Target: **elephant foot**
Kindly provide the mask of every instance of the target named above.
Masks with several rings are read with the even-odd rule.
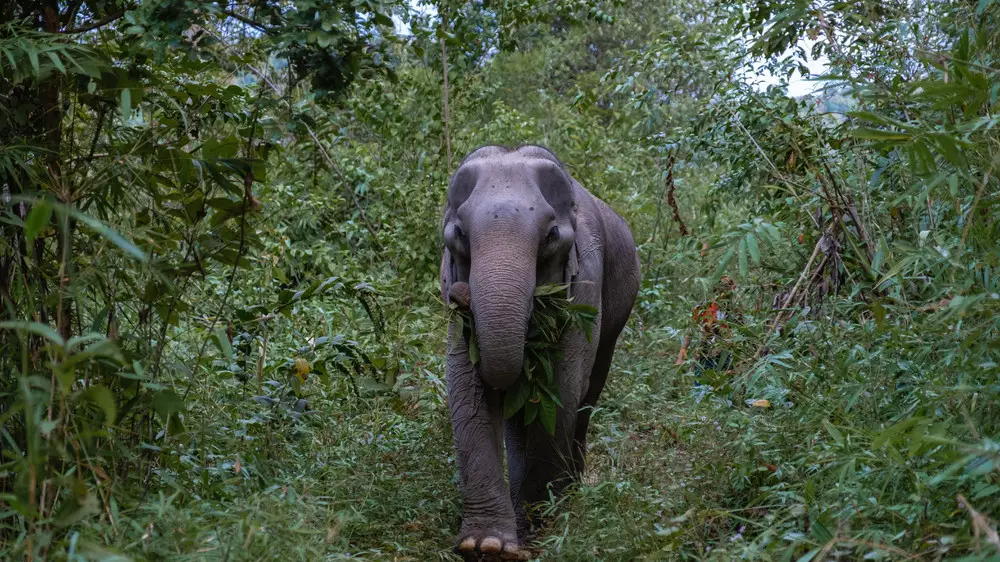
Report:
[[[477,560],[489,561],[512,560],[527,560],[522,552],[517,538],[514,533],[489,526],[479,528],[469,525],[464,527],[455,551],[468,561]]]

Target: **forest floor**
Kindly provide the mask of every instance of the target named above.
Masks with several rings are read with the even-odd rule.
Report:
[[[272,426],[273,432],[255,443],[235,434],[226,455],[212,455],[204,480],[209,502],[188,501],[175,506],[171,494],[149,500],[132,515],[131,527],[144,530],[141,538],[121,547],[176,559],[329,559],[413,560],[458,559],[450,552],[459,523],[460,498],[441,374],[428,369],[421,375],[422,387],[413,386],[396,396],[328,399],[319,394],[312,397],[312,410],[298,421]],[[705,555],[709,550],[702,544],[727,536],[737,542],[744,515],[720,508],[726,501],[724,488],[706,478],[728,455],[726,429],[709,416],[702,404],[690,398],[694,379],[679,373],[674,365],[679,333],[669,328],[638,330],[634,321],[622,336],[611,379],[592,421],[587,475],[566,496],[542,507],[548,520],[531,552],[545,560],[598,560],[657,559]],[[224,432],[256,422],[222,408],[207,407],[196,423]],[[252,449],[258,461],[254,466],[240,459],[240,452]],[[218,395],[218,405],[231,402]]]

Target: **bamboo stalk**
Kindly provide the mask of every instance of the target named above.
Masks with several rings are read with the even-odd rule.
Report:
[[[449,67],[445,39],[442,37],[440,41],[442,52],[443,80],[443,107],[444,133],[448,171],[450,173],[452,166],[452,155],[450,135],[449,85]],[[446,25],[446,21],[442,18],[442,26]]]

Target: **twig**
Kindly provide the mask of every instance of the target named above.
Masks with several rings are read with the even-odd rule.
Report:
[[[932,201],[929,192],[925,200],[928,214],[929,223],[929,227],[931,230],[935,230],[935,225],[934,214],[932,206]]]
[[[676,186],[673,177],[673,169],[675,161],[674,155],[672,154],[668,157],[667,172],[667,176],[665,179],[666,185],[668,186],[667,201],[673,212],[674,220],[678,223],[681,236],[688,236],[688,231],[680,215],[676,199],[674,195]]]
[[[267,352],[269,337],[269,332],[265,331],[265,332],[258,360],[256,369],[257,389],[258,395],[263,394],[262,387],[263,371],[266,361]]]
[[[127,10],[125,9],[121,9],[100,19],[80,27],[67,29],[63,31],[63,33],[72,34],[82,33],[96,29],[121,18]]]
[[[975,538],[979,538],[980,534],[985,535],[985,540],[1000,552],[1000,536],[988,517],[977,511],[962,494],[958,494],[956,498],[960,503],[968,512],[972,520],[972,524]]]
[[[226,16],[235,19],[240,22],[268,34],[274,34],[275,30],[267,27],[247,17],[232,11],[222,11],[221,13]]]
[[[960,253],[964,248],[968,234],[974,218],[975,211],[987,185],[991,179],[991,170],[988,170],[985,174],[983,180],[979,185],[962,232],[959,248]]]
[[[662,205],[667,197],[666,192],[668,187],[665,181],[663,187],[663,191],[657,199],[656,215],[650,239],[650,246],[647,252],[646,263],[646,270],[644,274],[645,279],[649,277],[649,272],[652,261],[653,246],[655,242],[661,220],[662,212]]]
[[[246,216],[254,201],[251,187],[254,180],[252,166],[247,171],[245,177],[245,186],[240,225],[239,247],[231,270],[224,295],[208,329],[209,335],[203,342],[195,363],[190,371],[192,377],[197,372],[203,356],[207,348],[208,343],[212,337],[211,333],[224,311],[233,287],[240,260],[244,252],[246,240],[245,232],[246,224]],[[251,129],[247,144],[247,159],[252,158],[254,137],[256,130],[256,124],[259,113],[260,105],[259,99],[251,119]],[[193,386],[189,380],[182,400],[186,400]]]
[[[79,171],[76,166],[78,162],[82,161],[88,164],[92,162],[95,155],[96,147],[98,143],[101,131],[107,111],[107,104],[101,104],[99,108],[98,118],[94,133],[87,156],[83,158],[73,160],[74,165],[73,174],[75,177]]]
[[[812,286],[814,284],[826,265],[829,259],[829,255],[824,255],[823,259],[819,263],[813,272],[810,276],[807,288]],[[806,290],[800,292],[796,299],[788,306],[796,306],[804,301],[804,300],[808,295],[808,291]]]
[[[1000,68],[996,68],[969,60],[965,60],[954,57],[946,53],[929,51],[925,49],[917,48],[916,47],[915,52],[934,57],[938,57],[942,59],[967,65],[991,73],[1000,73]]]
[[[774,173],[780,177],[780,173],[775,165],[756,140],[743,125],[740,119],[731,108],[730,111],[737,125],[748,138]]]
[[[308,133],[313,141],[319,148],[326,162],[337,175],[341,181],[341,183],[352,199],[360,217],[368,230],[373,241],[378,248],[382,250],[382,246],[374,229],[367,217],[354,191],[348,185],[347,180],[339,166],[336,165],[314,131],[306,124],[302,123]]]
[[[794,286],[784,301],[781,308],[785,310],[791,303],[803,281],[808,277],[813,263],[819,252],[823,239],[822,235],[817,242],[811,255]],[[780,324],[785,311],[781,310],[776,317],[764,339],[761,345],[753,357],[760,357],[770,338]]]
[[[836,195],[843,203],[851,217],[855,227],[863,244],[865,245],[866,253],[869,263],[873,260],[874,252],[874,247],[866,229],[863,224],[859,215],[853,198],[848,190],[841,190],[828,164],[824,158],[820,156],[821,162]]]
[[[68,26],[74,22],[77,14],[79,10],[83,3],[83,0],[73,0],[68,6],[66,11],[64,15],[64,25]]]
[[[802,282],[804,281],[811,268],[812,264],[819,252],[823,237],[821,236],[814,247],[814,249],[806,265],[802,271],[796,283],[787,297],[784,302],[782,308],[787,308],[790,304]]]
[[[753,136],[745,127],[742,123],[738,115],[730,108],[729,110],[734,120],[740,129],[751,142],[772,171],[773,174],[787,185],[791,190],[793,195],[799,202],[804,204],[799,194],[795,189],[795,183],[789,179],[783,174],[780,171]],[[810,213],[808,215],[817,229],[819,229],[820,225],[816,218]]]

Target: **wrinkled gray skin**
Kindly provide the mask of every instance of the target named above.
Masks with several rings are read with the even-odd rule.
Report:
[[[457,550],[468,557],[515,557],[530,530],[524,506],[548,498],[548,484],[557,492],[573,477],[583,471],[589,415],[605,384],[615,345],[634,304],[640,281],[638,258],[631,232],[622,218],[570,177],[551,151],[533,145],[514,150],[488,145],[469,154],[452,177],[444,219],[445,249],[441,266],[442,298],[472,309],[480,352],[480,364],[471,365],[466,341],[452,324],[447,360],[447,384],[456,455],[461,475],[463,510]],[[561,401],[554,438],[536,422],[526,427],[520,414],[505,422],[502,413],[503,393],[521,374],[526,333],[536,285],[570,282],[574,300],[594,306],[599,312],[590,342],[578,330],[566,335],[561,345],[563,359],[556,370]],[[505,440],[510,488],[505,484],[502,453]]]

